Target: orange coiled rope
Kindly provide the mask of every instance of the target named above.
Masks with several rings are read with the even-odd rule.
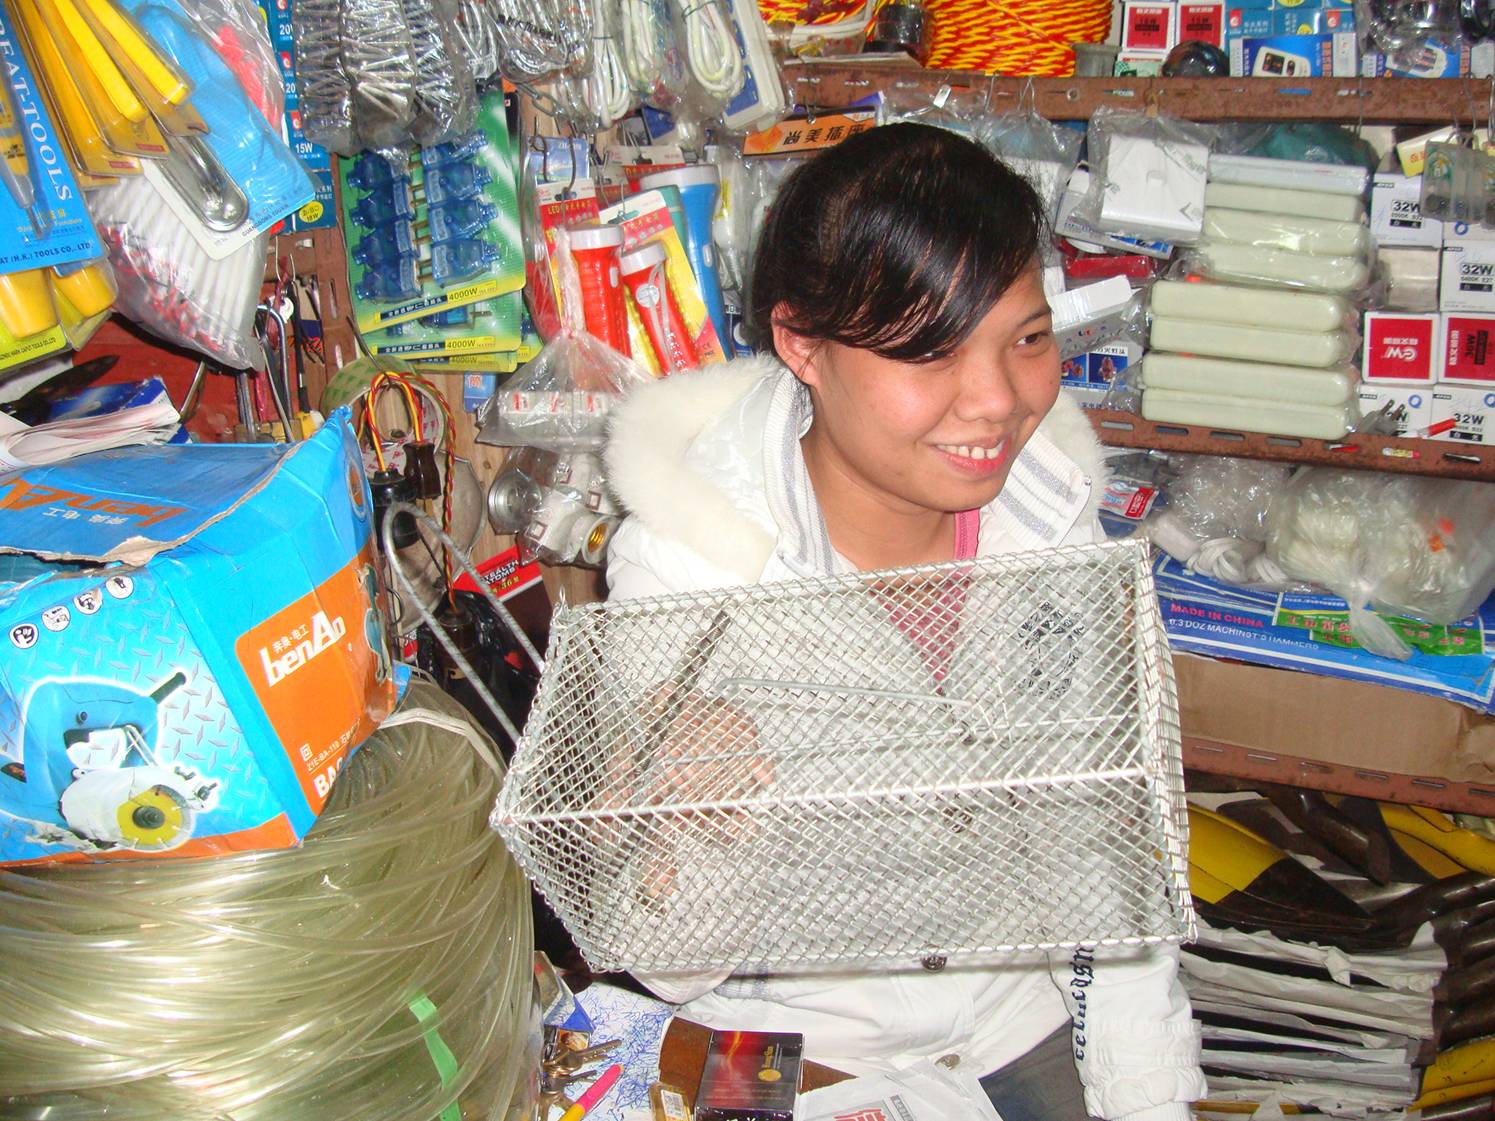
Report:
[[[928,67],[1006,75],[1063,76],[1073,74],[1074,56],[1069,44],[1076,42],[1103,42],[1109,35],[1112,10],[1111,0],[926,0],[933,17],[933,40]],[[859,5],[853,0],[758,0],[764,20],[823,25],[843,18]]]

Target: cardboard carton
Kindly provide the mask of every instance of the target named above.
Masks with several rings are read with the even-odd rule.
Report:
[[[294,845],[309,830],[346,758],[389,713],[395,698],[373,551],[371,499],[345,408],[309,440],[293,445],[178,445],[124,448],[0,477],[0,864],[121,855],[189,855]]]

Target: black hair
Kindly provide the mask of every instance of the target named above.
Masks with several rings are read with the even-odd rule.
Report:
[[[784,326],[807,338],[831,341],[900,361],[925,361],[950,354],[1034,259],[1048,230],[1043,203],[1029,182],[975,142],[944,129],[913,123],[899,123],[867,130],[818,155],[792,173],[774,201],[757,244],[748,300],[750,337],[760,349],[773,349],[772,323],[776,309]]]

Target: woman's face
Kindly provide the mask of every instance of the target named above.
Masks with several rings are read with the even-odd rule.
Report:
[[[1015,457],[1056,402],[1061,368],[1039,270],[1034,266],[1012,284],[951,357],[921,364],[894,361],[867,351],[776,333],[777,348],[813,394],[814,420],[805,449],[844,480],[902,514],[928,510],[946,513],[983,507],[1000,493]]]

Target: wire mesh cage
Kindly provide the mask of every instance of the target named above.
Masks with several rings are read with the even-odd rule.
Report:
[[[781,972],[997,955],[1036,948],[1177,941],[1193,934],[1176,696],[1144,544],[1117,543],[557,610],[549,662],[492,821],[596,970]]]

